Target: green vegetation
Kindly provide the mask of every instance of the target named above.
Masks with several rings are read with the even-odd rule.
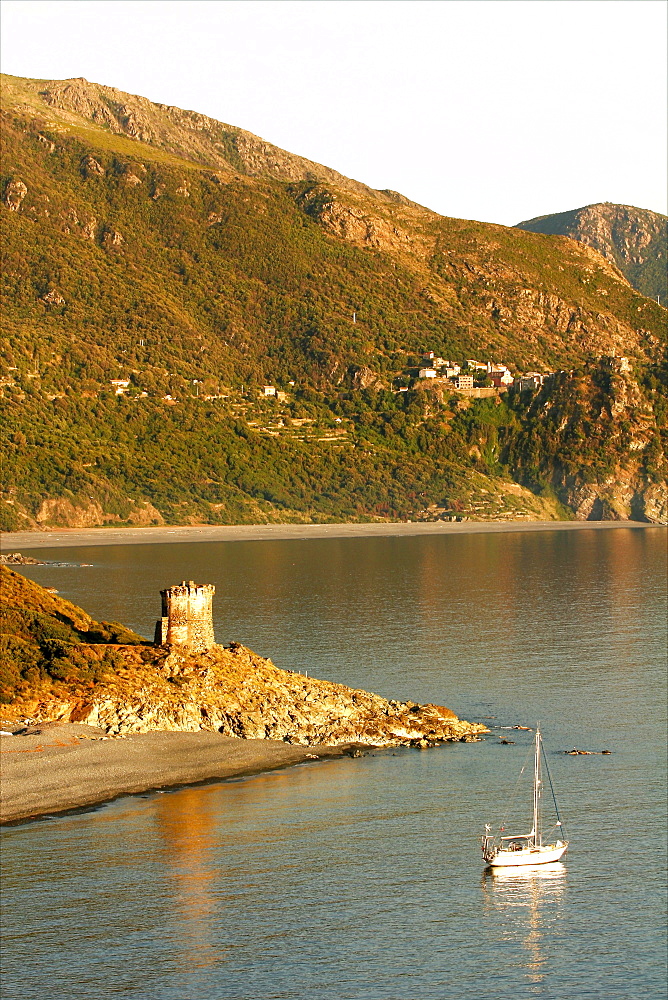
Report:
[[[265,520],[310,521],[420,518],[432,505],[451,515],[471,515],[471,499],[493,479],[517,479],[542,498],[567,502],[560,490],[569,476],[588,482],[602,481],[625,463],[637,424],[626,412],[614,417],[614,392],[626,383],[618,376],[608,378],[593,362],[585,372],[557,377],[540,391],[466,402],[453,396],[441,400],[434,389],[400,392],[366,390],[323,393],[307,389],[282,402],[237,396],[213,401],[187,395],[177,402],[131,395],[82,398],[74,392],[50,400],[28,379],[23,390],[10,393],[0,407],[8,439],[4,472],[11,485],[4,508],[9,529],[20,525],[15,506],[36,518],[45,497],[59,497],[85,509],[93,499],[116,523],[129,523],[147,499],[169,523],[252,523]],[[640,457],[642,481],[660,481],[665,474],[665,421],[662,430],[654,429]],[[659,386],[645,389],[644,406],[666,406]]]
[[[179,123],[193,116],[75,81],[72,95],[60,84],[50,89],[68,110],[65,116],[40,99],[41,82],[12,80],[4,120],[2,196],[4,361],[1,408],[5,445],[0,522],[7,531],[39,523],[71,523],[72,512],[98,504],[106,523],[169,523],[410,518],[436,515],[495,516],[514,507],[544,516],[566,516],[570,486],[627,469],[640,489],[665,474],[665,379],[661,375],[665,310],[637,293],[577,243],[513,229],[439,217],[397,196],[369,191],[326,170],[294,180],[299,160],[275,150],[279,181],[270,163],[254,175],[240,153],[253,138],[218,123],[199,124],[200,138]],[[541,395],[474,401],[414,381],[426,348],[446,358],[502,361],[517,370],[576,370],[548,384]],[[604,384],[595,357],[616,352],[621,340],[635,367],[625,399]],[[146,142],[115,132],[127,126],[124,101],[136,104]],[[515,478],[537,495],[512,502],[503,489]],[[281,399],[259,398],[265,383],[280,390]],[[93,89],[99,121],[84,117]],[[111,380],[128,380],[127,394],[115,396]],[[497,499],[483,507],[477,502],[485,489]]]
[[[0,567],[0,703],[10,704],[19,693],[60,681],[74,684],[83,689],[93,686],[109,673],[117,671],[123,664],[122,659],[110,644],[145,645],[147,641],[118,623],[94,622],[80,610],[67,602],[52,596],[42,588],[5,567]]]

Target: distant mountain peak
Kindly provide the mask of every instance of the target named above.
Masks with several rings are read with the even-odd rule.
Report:
[[[515,228],[531,232],[565,236],[590,246],[615,263],[632,286],[649,297],[655,298],[659,295],[664,305],[668,300],[668,278],[666,268],[668,257],[668,217],[655,212],[633,206],[602,202],[565,212],[542,216],[519,223]]]

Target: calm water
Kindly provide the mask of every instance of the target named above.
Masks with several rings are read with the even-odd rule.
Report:
[[[531,741],[531,734],[498,729],[482,744],[458,744],[430,751],[385,751],[223,784],[120,800],[93,812],[3,829],[3,998],[96,998],[104,996],[216,1000],[439,1000],[443,998],[656,998],[665,996],[666,533],[661,529],[104,547],[45,552],[45,557],[93,563],[82,569],[30,568],[24,571],[101,618],[121,620],[150,637],[159,608],[159,590],[184,578],[215,583],[218,641],[241,641],[283,665],[395,697],[444,703],[466,718],[507,726],[542,721],[551,771],[572,845],[565,864],[539,875],[488,875],[481,868],[478,840],[484,821],[500,822]],[[569,757],[558,751],[575,746],[613,751],[611,755]]]

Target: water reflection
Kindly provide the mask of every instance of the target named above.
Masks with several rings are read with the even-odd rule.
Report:
[[[184,968],[195,966],[201,968],[214,964],[219,958],[219,944],[213,941],[211,932],[217,907],[216,890],[218,871],[214,861],[214,846],[213,835],[218,820],[211,798],[197,788],[187,788],[174,795],[155,796],[154,818],[161,844],[167,879],[172,882],[173,911],[181,932],[176,938],[182,947],[181,961]]]
[[[527,982],[535,986],[543,983],[547,972],[548,946],[548,933],[561,916],[566,886],[566,867],[562,862],[506,869],[486,869],[482,877],[483,911],[486,917],[501,921],[499,932],[504,945],[513,944],[517,949],[519,955],[524,951]]]

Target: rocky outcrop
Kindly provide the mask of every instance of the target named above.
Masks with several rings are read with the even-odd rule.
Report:
[[[14,212],[18,212],[25,197],[28,192],[28,187],[19,179],[9,181],[5,189],[4,198],[4,202],[9,211]]]
[[[633,366],[626,357],[606,356],[588,366],[586,373],[564,373],[547,381],[530,405],[531,428],[519,449],[516,441],[509,461],[519,479],[530,455],[563,504],[572,510],[577,520],[636,520],[665,525],[668,517],[667,457],[661,427],[662,399],[658,393],[644,392]],[[578,464],[572,461],[574,445],[579,449]]]
[[[408,250],[415,251],[420,249],[414,238],[392,220],[385,218],[380,214],[371,214],[354,205],[342,201],[321,185],[316,184],[302,189],[295,189],[296,199],[302,210],[317,221],[326,230],[336,236],[361,247],[399,251]]]
[[[657,524],[668,524],[668,484],[663,482],[648,485],[645,489],[634,495],[636,517],[640,516],[645,521]]]
[[[353,387],[356,389],[366,389],[371,388],[377,390],[386,388],[386,383],[379,374],[375,372],[367,366],[362,366],[353,370],[352,377]]]
[[[153,505],[147,502],[138,502],[133,504],[124,518],[105,511],[98,501],[92,500],[86,505],[77,503],[65,498],[51,498],[43,500],[34,519],[40,528],[56,525],[74,528],[96,527],[112,523],[126,522],[138,526],[146,526],[165,523],[163,517]]]
[[[125,660],[125,669],[96,687],[93,696],[82,693],[37,699],[31,704],[23,703],[22,710],[34,719],[58,718],[98,726],[110,733],[146,732],[152,730],[190,731],[209,730],[247,739],[271,739],[305,745],[356,743],[377,746],[413,745],[426,746],[445,741],[476,740],[486,727],[464,722],[448,709],[434,704],[421,705],[411,702],[389,701],[377,695],[281,669],[241,645],[234,644],[228,648],[215,647],[203,654],[193,655],[173,646],[154,651],[132,647],[113,647]]]
[[[91,155],[87,155],[82,162],[82,170],[86,177],[103,177],[106,172],[104,167]]]
[[[119,247],[125,242],[123,235],[118,231],[113,228],[107,227],[102,236],[102,243],[106,248]]]
[[[222,648],[197,629],[210,623],[213,587],[185,583],[163,592],[162,610],[168,614],[169,631],[178,642],[154,645],[117,623],[95,622],[86,612],[6,567],[0,567],[3,670],[0,685],[6,719],[30,718],[34,723],[57,719],[99,726],[111,734],[157,730],[194,732],[205,730],[245,739],[269,739],[304,745],[357,743],[378,746],[403,745],[426,746],[446,740],[475,740],[485,727],[464,722],[446,707],[394,700],[276,667],[271,661],[236,643]],[[197,628],[176,634],[184,620]]]
[[[634,520],[657,524],[668,524],[668,485],[664,483],[639,484],[636,475],[619,473],[602,482],[582,484],[568,478],[560,490],[560,497],[573,511],[577,520]]]
[[[122,177],[123,183],[129,187],[135,187],[143,183],[142,179],[135,170],[128,166],[126,166],[122,172]],[[143,172],[146,172],[146,168],[143,168]]]
[[[0,565],[44,565],[46,564],[42,561],[30,556],[26,556],[19,552],[15,552],[11,553],[4,553],[0,554]]]
[[[97,223],[97,219],[93,216],[91,216],[81,224],[81,235],[88,239],[95,239]]]
[[[55,524],[79,528],[97,526],[105,523],[105,515],[99,502],[93,501],[85,507],[76,505],[67,499],[46,499],[41,504],[36,516],[36,520],[39,525],[46,524]]]
[[[666,266],[668,255],[668,218],[658,213],[625,205],[600,203],[567,212],[540,217],[519,223],[516,228],[539,233],[562,235],[591,247],[615,264],[619,270],[636,289],[651,297],[662,296],[665,302],[667,289]]]

